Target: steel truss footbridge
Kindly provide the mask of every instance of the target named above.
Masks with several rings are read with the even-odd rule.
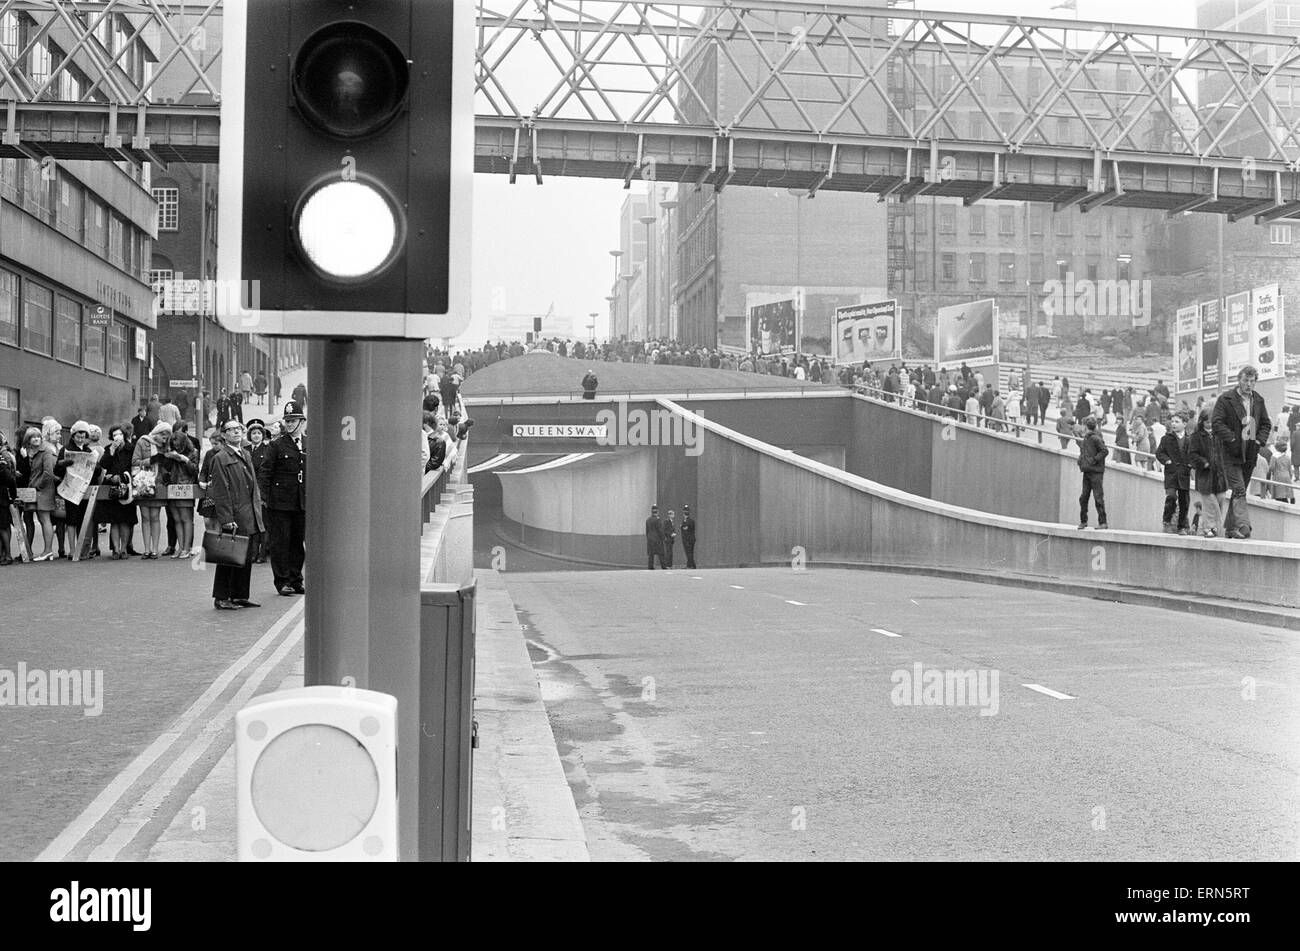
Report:
[[[476,169],[543,181],[549,176],[643,179],[722,189],[728,184],[862,192],[906,202],[920,195],[1051,202],[1056,208],[1113,206],[1216,213],[1263,222],[1300,213],[1300,42],[1295,37],[1043,18],[945,13],[785,0],[681,0],[671,3],[606,0],[479,0],[477,34]],[[149,0],[0,0],[0,157],[212,163],[218,160],[221,71],[243,65],[222,62],[220,3]]]

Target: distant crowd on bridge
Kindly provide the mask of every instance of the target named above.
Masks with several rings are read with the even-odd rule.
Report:
[[[1077,448],[1091,468],[1109,462],[1164,474],[1167,502],[1162,521],[1165,532],[1248,537],[1249,523],[1243,505],[1233,506],[1228,498],[1249,495],[1294,504],[1294,484],[1300,475],[1289,447],[1300,437],[1300,406],[1283,406],[1276,428],[1268,421],[1256,431],[1266,437],[1244,457],[1227,434],[1224,422],[1214,432],[1216,398],[1175,401],[1162,378],[1145,390],[1131,386],[1073,388],[1065,375],[1033,382],[1027,370],[1013,370],[1005,385],[964,364],[954,370],[900,361],[886,368],[869,364],[832,366],[824,355],[799,353],[761,356],[661,340],[588,342],[553,337],[530,344],[500,341],[450,354],[428,346],[428,365],[453,395],[463,379],[494,363],[541,349],[572,360],[690,366],[776,375],[807,383],[848,387],[857,392],[995,431],[1022,436],[1025,432],[1054,433],[1063,449]],[[1228,469],[1248,466],[1239,486],[1229,486]],[[1195,462],[1185,458],[1190,446],[1202,452]],[[585,397],[592,398],[594,387],[584,383]],[[1190,499],[1192,484],[1197,486],[1197,499]]]

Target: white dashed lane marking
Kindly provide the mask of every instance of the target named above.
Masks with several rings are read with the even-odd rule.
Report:
[[[884,629],[875,628],[870,630],[874,631],[873,632],[881,634],[888,637],[901,637],[901,635]]]
[[[729,586],[734,589],[740,590],[744,590],[744,586],[736,585],[733,584]]]
[[[1057,691],[1056,691],[1038,684],[1023,684],[1024,687],[1041,693],[1059,700],[1072,700],[1077,698]]]

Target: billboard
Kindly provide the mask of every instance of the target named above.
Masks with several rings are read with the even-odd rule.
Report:
[[[1254,289],[1251,293],[1251,314],[1248,326],[1250,344],[1251,362],[1258,368],[1260,381],[1283,378],[1284,372],[1284,329],[1279,285],[1275,283]]]
[[[1251,296],[1248,291],[1228,296],[1225,301],[1225,318],[1222,325],[1223,353],[1228,381],[1235,380],[1239,370],[1251,362],[1251,337],[1248,311]]]
[[[1200,303],[1201,340],[1201,359],[1200,363],[1202,376],[1201,385],[1203,389],[1219,386],[1220,370],[1221,334],[1220,307],[1219,300]]]
[[[1176,374],[1176,392],[1181,393],[1192,392],[1201,386],[1201,367],[1202,345],[1200,309],[1196,304],[1178,309],[1176,313],[1176,328],[1174,338],[1174,351]]]
[[[867,361],[902,360],[900,314],[896,299],[836,308],[832,338],[834,365],[861,363]]]
[[[998,362],[998,337],[994,302],[992,298],[938,308],[935,338],[935,363],[940,366],[950,366],[962,363],[983,365]]]
[[[760,303],[751,303],[748,308],[750,350],[761,354],[786,354],[795,352],[798,339],[797,312],[794,298]]]

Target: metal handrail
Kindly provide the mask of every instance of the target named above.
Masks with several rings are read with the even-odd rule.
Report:
[[[954,418],[960,424],[988,430],[994,434],[998,431],[970,422],[968,412],[914,398],[910,400],[898,393],[888,393],[876,387],[864,385],[853,387],[857,394],[881,403],[898,403],[900,408],[931,407],[941,412],[933,414]],[[1001,423],[1018,430],[1027,430],[1040,433],[1039,445],[1043,444],[1040,436],[1047,435],[1060,439],[1069,439],[1077,444],[1081,443],[1081,438],[1073,435],[1066,436],[1058,431],[1024,423],[1017,423],[1010,420],[996,420],[981,413],[977,418]],[[1144,457],[1152,460],[1156,466],[1160,462],[1155,454],[1129,447],[1117,446],[1112,443],[1107,446],[1113,450],[1128,453],[1134,457]],[[1300,486],[1295,483],[1284,483],[1251,475],[1250,483],[1258,483],[1262,485],[1287,487],[1293,494],[1300,493]],[[1113,461],[1113,465],[1127,466],[1155,477],[1161,477],[1161,470],[1140,466],[1135,463]],[[895,397],[891,400],[871,395],[872,393]],[[1259,501],[1280,501],[1275,499],[1256,496]],[[1105,438],[1100,426],[1097,432]],[[960,414],[956,418],[951,414]],[[1055,451],[1054,447],[1046,447]]]

